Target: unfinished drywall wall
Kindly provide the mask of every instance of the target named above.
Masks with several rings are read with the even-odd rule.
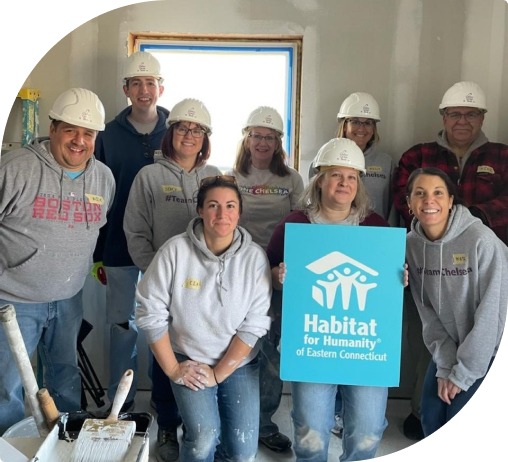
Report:
[[[304,35],[301,111],[300,165],[303,172],[321,144],[334,135],[337,109],[345,96],[356,90],[370,91],[378,100],[383,115],[380,130],[382,147],[396,159],[413,143],[433,139],[441,124],[437,109],[442,94],[455,81],[467,79],[476,80],[486,91],[492,107],[484,125],[487,136],[508,143],[508,134],[498,119],[508,105],[504,90],[508,84],[506,38],[506,3],[502,0],[324,0],[307,1],[291,0],[274,2],[269,0],[217,0],[210,2],[203,0],[163,0],[132,4],[104,14],[82,25],[65,37],[42,58],[28,78],[29,85],[43,89],[41,101],[41,134],[47,131],[46,114],[54,97],[67,86],[86,86],[97,92],[105,104],[108,120],[127,104],[121,88],[121,59],[127,55],[127,34],[131,31],[156,31],[205,34],[245,33],[260,34],[300,34]]]

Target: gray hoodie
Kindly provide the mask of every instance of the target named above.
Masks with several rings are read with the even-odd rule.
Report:
[[[207,248],[204,239],[202,218],[194,218],[189,224],[186,232],[171,238],[160,248],[137,287],[136,323],[145,333],[149,344],[156,342],[168,330],[173,351],[214,367],[225,353],[232,339],[236,334],[245,343],[254,347],[249,356],[243,361],[242,365],[252,360],[257,353],[256,341],[266,334],[271,322],[268,313],[271,295],[271,273],[266,254],[259,245],[253,242],[249,232],[237,226],[232,244],[224,254],[216,256]]]
[[[455,385],[466,391],[477,380],[486,374],[491,360],[496,354],[502,335],[506,318],[508,299],[508,249],[494,233],[477,218],[473,217],[465,206],[455,205],[452,210],[445,233],[441,239],[431,241],[427,239],[418,221],[414,218],[411,231],[407,236],[406,256],[409,267],[409,279],[410,287],[422,321],[424,342],[431,353],[437,368],[437,377],[450,379]]]
[[[216,166],[204,165],[187,172],[177,163],[158,154],[153,165],[146,166],[138,172],[131,187],[124,217],[124,230],[127,241],[129,253],[134,263],[141,271],[145,271],[159,248],[170,238],[185,231],[190,220],[197,216],[196,206],[197,192],[202,179],[209,176],[221,175],[221,171]]]
[[[2,155],[0,166],[0,299],[26,303],[40,303],[71,298],[83,287],[86,277],[92,266],[92,255],[100,229],[106,222],[106,215],[114,197],[115,181],[110,169],[91,157],[83,174],[72,180],[56,161],[49,151],[49,139],[41,138],[33,141],[29,146]]]

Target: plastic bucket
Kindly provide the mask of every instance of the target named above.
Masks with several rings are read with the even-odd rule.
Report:
[[[33,417],[28,417],[16,423],[6,430],[2,436],[5,438],[18,437],[32,437],[39,438],[39,433],[35,421]]]

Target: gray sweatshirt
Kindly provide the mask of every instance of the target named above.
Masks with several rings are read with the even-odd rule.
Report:
[[[254,347],[250,354],[241,364],[246,364],[254,358],[258,350],[255,342],[267,333],[270,323],[268,312],[271,294],[271,273],[267,258],[260,246],[253,242],[248,232],[237,226],[232,245],[223,255],[216,256],[207,247],[204,240],[202,218],[194,218],[189,224],[186,232],[171,238],[160,248],[137,287],[136,323],[145,333],[149,344],[156,342],[165,332],[169,331],[172,348],[177,353],[183,354],[196,361],[215,366],[225,353],[232,339],[236,334],[245,343]]]
[[[190,220],[197,216],[196,205],[197,193],[201,179],[210,176],[221,175],[221,171],[217,167],[209,165],[202,165],[188,173],[177,163],[160,155],[155,157],[155,164],[144,167],[138,172],[131,187],[124,217],[124,230],[127,241],[129,253],[134,263],[141,271],[145,271],[155,255],[156,251],[170,238],[185,231]]]
[[[41,138],[33,141],[29,146],[2,155],[0,166],[0,299],[26,303],[40,303],[71,298],[83,287],[86,277],[92,266],[92,256],[100,228],[106,223],[106,215],[114,198],[115,182],[111,170],[92,156],[84,172],[75,179],[70,179],[49,151],[49,139]]]
[[[372,145],[364,151],[366,172],[362,179],[371,200],[374,211],[380,215],[386,220],[388,220],[392,206],[391,189],[391,184],[393,172],[395,165],[393,159],[387,154],[379,151],[376,143]]]
[[[226,173],[236,177],[239,188],[242,194],[243,204],[243,212],[240,221],[240,225],[247,229],[254,241],[266,249],[274,229],[278,222],[294,210],[304,189],[303,180],[299,173],[294,169],[290,167],[290,174],[282,177],[272,173],[269,169],[261,170],[251,165],[249,174],[245,176],[233,169]]]
[[[407,236],[406,256],[409,267],[409,279],[410,287],[422,321],[424,342],[429,350],[437,367],[437,377],[450,379],[455,385],[466,391],[477,380],[486,374],[490,361],[496,354],[501,338],[506,318],[508,298],[508,247],[487,227],[479,219],[472,216],[466,207],[456,204],[452,209],[444,237],[433,242],[427,239],[418,221],[413,219],[412,230]]]

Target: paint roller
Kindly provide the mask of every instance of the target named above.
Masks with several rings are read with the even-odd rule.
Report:
[[[26,348],[17,320],[15,309],[11,303],[0,308],[0,321],[5,331],[6,337],[20,375],[26,398],[40,436],[44,438],[49,434],[49,429],[43,412],[37,397],[37,393],[39,389]]]
[[[124,421],[118,419],[118,415],[124,403],[130,389],[132,382],[134,373],[132,369],[128,369],[124,374],[121,379],[116,392],[110,414],[106,419],[86,419],[84,422],[74,446],[71,457],[71,462],[119,462],[124,461],[135,433],[137,424],[133,421]]]

